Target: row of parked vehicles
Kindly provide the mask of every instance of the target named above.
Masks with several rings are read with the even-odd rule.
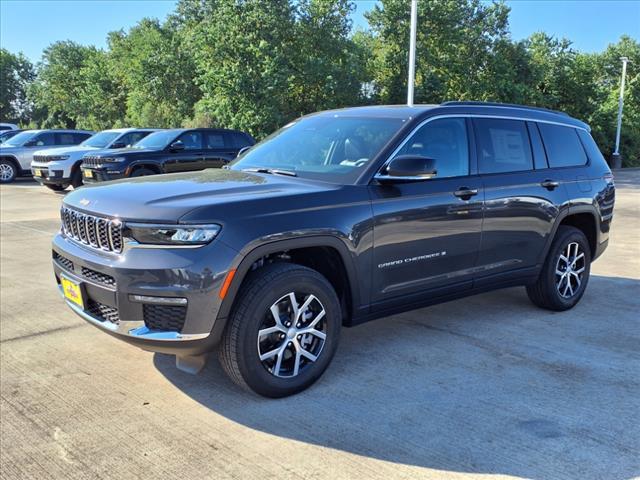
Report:
[[[107,130],[97,133],[84,130],[26,130],[22,131],[8,130],[1,133],[7,136],[0,145],[0,183],[10,183],[20,176],[32,175],[41,184],[53,190],[61,191],[70,186],[78,187],[82,184],[155,174],[198,170],[223,166],[235,158],[242,149],[253,145],[255,141],[248,133],[233,130],[203,128],[187,129],[168,129],[122,128]]]

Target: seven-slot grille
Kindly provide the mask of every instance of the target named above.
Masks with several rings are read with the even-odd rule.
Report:
[[[39,162],[46,162],[50,161],[50,158],[48,156],[44,155],[34,155],[33,158],[34,161]]]
[[[96,167],[100,166],[104,163],[102,157],[89,155],[86,155],[83,157],[83,161],[82,165],[88,167]]]
[[[61,212],[61,216],[64,233],[75,240],[89,246],[107,251],[118,253],[122,251],[123,242],[122,237],[122,223],[116,219],[111,220],[78,212],[63,206]]]

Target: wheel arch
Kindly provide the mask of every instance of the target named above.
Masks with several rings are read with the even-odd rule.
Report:
[[[235,273],[219,309],[217,320],[226,319],[229,315],[237,298],[238,293],[250,273],[256,269],[255,265],[263,259],[279,254],[287,255],[291,260],[281,260],[309,267],[324,275],[334,288],[340,299],[343,312],[343,324],[349,325],[354,313],[354,309],[360,302],[357,285],[356,270],[347,246],[338,238],[330,236],[311,236],[294,239],[272,242],[256,247],[244,256],[235,269]],[[317,257],[320,251],[325,253],[322,257]]]
[[[17,171],[17,175],[19,176],[22,171],[22,168],[18,160],[15,156],[11,155],[8,155],[4,154],[6,155],[0,155],[0,160],[6,160],[12,163],[16,169]]]
[[[163,167],[157,163],[145,161],[141,161],[134,163],[128,167],[130,176],[134,171],[144,168],[151,170],[158,174],[163,173]]]
[[[543,262],[547,255],[554,239],[560,226],[572,226],[582,231],[587,238],[590,247],[592,260],[595,259],[598,245],[598,215],[594,208],[590,206],[574,207],[565,211],[557,218],[544,250],[543,255],[540,260]]]

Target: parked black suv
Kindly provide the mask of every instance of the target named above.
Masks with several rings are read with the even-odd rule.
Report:
[[[562,113],[518,106],[456,102],[435,106],[360,107],[314,114],[291,123],[246,152],[225,169],[132,180],[73,192],[64,198],[61,233],[53,240],[53,261],[56,278],[68,305],[88,322],[143,349],[177,355],[177,367],[196,373],[216,345],[224,369],[237,384],[269,397],[286,396],[308,387],[322,374],[334,355],[342,326],[352,326],[365,321],[493,289],[524,285],[534,304],[557,312],[573,307],[583,295],[589,278],[590,265],[607,247],[615,194],[611,173],[589,133],[589,126]]]
[[[252,145],[256,142],[249,134],[233,130],[201,128],[203,129],[174,129],[155,132],[127,149],[121,149],[116,152],[110,151],[93,152],[84,156],[81,168],[83,173],[83,182],[88,183],[163,173],[169,173],[200,170],[208,168],[219,168],[233,160],[241,149]]]

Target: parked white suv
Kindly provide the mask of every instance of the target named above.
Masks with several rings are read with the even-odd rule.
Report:
[[[35,152],[31,168],[34,179],[43,185],[53,190],[62,191],[70,185],[76,188],[82,185],[82,177],[80,167],[84,154],[97,150],[125,148],[134,144],[156,130],[152,129],[124,128],[101,131],[78,145],[70,147],[42,150]]]
[[[0,144],[0,183],[10,183],[18,176],[31,174],[31,163],[35,152],[41,150],[46,147],[65,146],[77,145],[94,134],[94,132],[81,130],[27,130],[20,133]]]

